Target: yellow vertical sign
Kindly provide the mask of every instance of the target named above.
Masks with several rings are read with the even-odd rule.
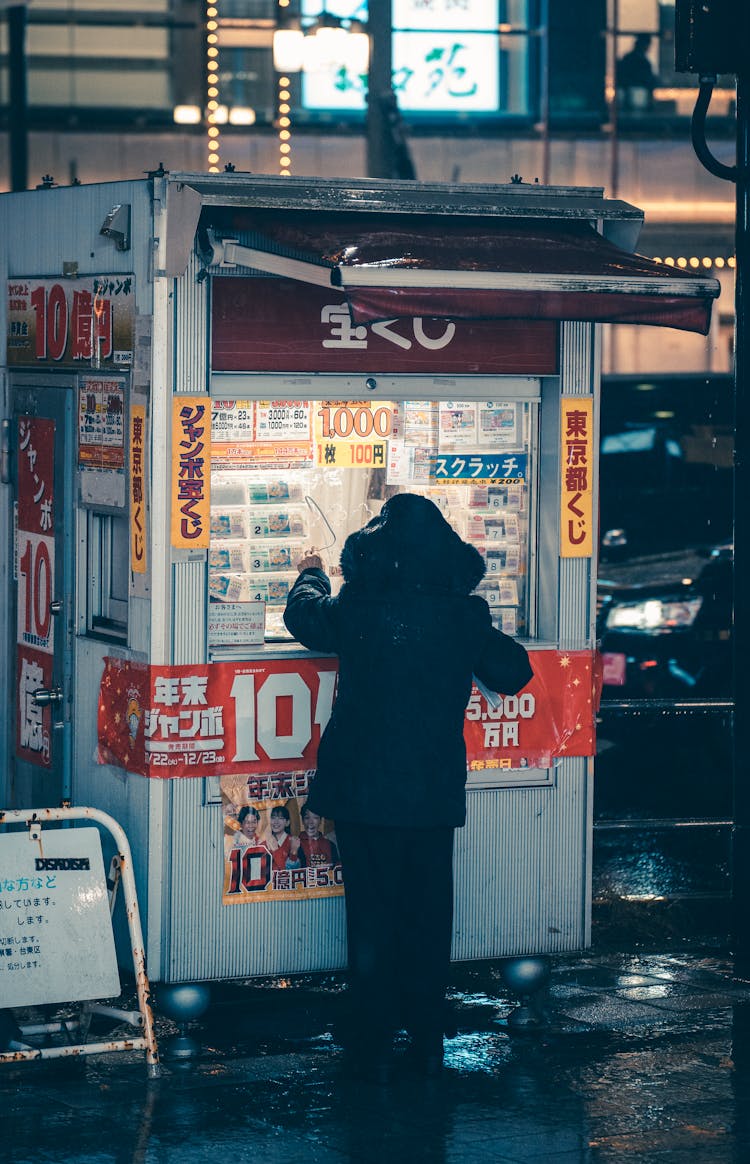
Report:
[[[129,487],[130,544],[130,562],[131,570],[136,573],[145,573],[147,569],[146,516],[147,507],[145,463],[146,453],[146,409],[144,405],[131,404],[130,411],[129,446],[130,482]]]
[[[584,396],[561,398],[561,504],[560,553],[562,557],[591,557],[593,550],[593,398]]]
[[[175,396],[173,400],[172,423],[171,537],[174,548],[208,548],[210,535],[210,456],[211,434],[211,405],[209,396]]]

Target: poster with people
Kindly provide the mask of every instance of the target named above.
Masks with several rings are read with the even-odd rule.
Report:
[[[257,778],[225,774],[220,781],[224,827],[224,858],[223,905],[274,900],[292,900],[343,895],[343,880],[333,821],[328,820],[311,811],[306,804],[307,772],[259,782]]]

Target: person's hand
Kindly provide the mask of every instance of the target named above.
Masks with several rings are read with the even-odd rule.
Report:
[[[300,572],[306,569],[313,568],[324,569],[322,560],[315,547],[311,547],[309,550],[305,551],[297,563],[297,567]]]
[[[300,838],[292,834],[290,837],[290,855],[296,856],[300,848]]]

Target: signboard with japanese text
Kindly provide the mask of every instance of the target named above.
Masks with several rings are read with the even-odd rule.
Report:
[[[226,905],[277,900],[302,900],[317,897],[341,896],[344,890],[342,870],[336,842],[334,822],[322,818],[306,807],[309,772],[269,776],[221,776],[221,789],[224,824],[224,854],[225,864],[222,902]]]
[[[12,367],[38,367],[106,369],[131,366],[133,362],[135,327],[135,282],[133,276],[103,275],[66,280],[14,278],[8,281],[8,310],[7,333],[8,364]]]
[[[55,500],[54,475],[55,423],[52,419],[23,415],[17,421],[17,444],[18,460],[16,553],[15,558],[17,593],[16,676],[16,754],[21,758],[41,767],[51,767],[51,708],[38,706],[33,699],[34,690],[52,687],[55,623],[51,607],[54,594],[55,566]]]
[[[207,632],[209,646],[261,645],[264,641],[266,603],[258,601],[222,602],[209,601]]]
[[[212,280],[212,366],[214,371],[290,371],[431,373],[442,376],[489,375],[540,375],[556,373],[558,356],[557,325],[554,321],[496,320],[394,319],[366,325],[353,325],[345,298],[338,293],[280,278],[240,278],[223,275]]]
[[[494,707],[475,685],[466,713],[464,734],[467,748],[467,767],[470,774],[494,769],[548,768],[557,756],[589,756],[595,753],[595,717],[601,689],[601,680],[597,656],[590,650],[561,652],[542,650],[530,654],[535,676],[518,695],[498,697]]]
[[[500,58],[498,0],[393,0],[393,87],[400,109],[407,112],[494,114],[500,107]],[[305,69],[302,79],[302,104],[305,109],[317,110],[362,111],[366,106],[367,68],[357,67],[356,58],[347,47],[347,38],[342,36],[339,49],[315,69]],[[340,18],[367,21],[367,5],[358,0],[328,0],[327,11]],[[302,14],[312,19],[320,14],[320,0],[302,0]]]
[[[85,468],[123,469],[125,462],[125,382],[120,379],[86,376],[81,379],[78,397],[78,465]]]
[[[265,466],[269,468],[294,468],[307,467],[313,464],[311,404],[306,400],[260,401],[214,399],[211,403],[211,467],[220,470],[240,470]]]
[[[273,773],[303,771],[314,766],[318,742],[333,705],[337,666],[333,658],[218,663],[162,668],[108,658],[101,683],[98,716],[100,759],[143,775],[170,777],[219,774]]]
[[[386,468],[388,441],[393,432],[396,415],[393,404],[386,401],[334,402],[320,402],[315,414],[315,439],[316,465],[329,468]]]
[[[211,447],[211,403],[208,396],[177,396],[173,397],[172,420],[172,454],[171,543],[174,548],[208,549],[210,535],[210,469]]]
[[[562,397],[561,404],[561,501],[560,552],[562,557],[591,557],[593,550],[593,475],[594,465],[593,400],[590,396]]]
[[[46,828],[36,840],[26,831],[0,834],[0,998],[4,1007],[33,1006],[76,1001],[113,998],[121,993],[102,852],[100,834],[94,826],[70,829]]]
[[[523,453],[467,454],[445,454],[434,457],[431,462],[430,478],[437,484],[441,482],[450,483],[471,482],[475,483],[516,484],[526,480],[528,456]]]
[[[334,658],[277,659],[162,668],[107,658],[100,690],[98,723],[99,759],[135,773],[158,777],[229,775],[266,781],[281,773],[285,777],[314,769],[319,738],[329,718],[335,694],[337,662]],[[593,651],[533,651],[534,678],[520,695],[504,698],[496,709],[476,690],[467,709],[465,732],[468,770],[549,766],[552,756],[593,754],[595,708],[598,698],[599,680]],[[282,798],[257,794],[253,801]]]
[[[146,409],[144,405],[131,403],[129,431],[129,465],[130,469],[129,488],[130,550],[130,568],[134,573],[143,574],[147,569],[146,524],[146,475],[145,470],[146,460]]]
[[[16,669],[15,673],[17,717],[16,732],[16,754],[19,758],[39,767],[52,768],[52,710],[50,706],[42,707],[35,702],[33,693],[42,688],[50,690],[53,684],[53,659],[52,655],[24,646],[16,645]]]

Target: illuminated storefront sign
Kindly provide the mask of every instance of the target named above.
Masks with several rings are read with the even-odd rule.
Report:
[[[419,0],[393,0],[393,86],[401,111],[420,113],[492,113],[498,111],[500,86],[499,65],[498,4],[495,0],[466,0],[459,6],[449,0],[434,0],[428,6]],[[302,107],[309,110],[328,109],[364,111],[368,78],[352,70],[343,51],[341,58],[314,72],[304,72],[302,83]],[[344,19],[367,20],[367,5],[359,0],[333,0],[325,5],[328,14]],[[302,18],[315,19],[323,6],[319,0],[302,0]]]

